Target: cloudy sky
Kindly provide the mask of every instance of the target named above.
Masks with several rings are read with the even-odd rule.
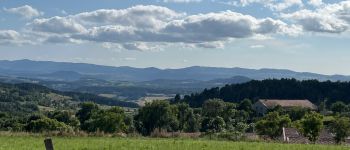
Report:
[[[174,68],[194,66],[241,67],[248,68],[278,68],[329,74],[343,74],[350,75],[350,0],[152,0],[61,0],[57,1],[37,0],[0,0],[0,60],[11,60],[24,59],[90,63],[115,66]]]

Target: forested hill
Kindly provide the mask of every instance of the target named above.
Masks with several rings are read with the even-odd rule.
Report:
[[[0,112],[6,112],[12,115],[19,115],[29,113],[33,113],[42,110],[68,109],[75,109],[80,102],[88,101],[92,101],[99,104],[116,106],[133,107],[137,107],[137,104],[133,103],[125,102],[114,99],[107,98],[98,96],[92,94],[69,92],[64,92],[56,91],[40,85],[27,83],[21,84],[12,84],[0,83]]]
[[[246,98],[257,100],[261,98],[266,99],[308,99],[314,103],[317,104],[326,99],[328,104],[332,103],[336,101],[342,101],[346,103],[350,103],[350,82],[334,82],[328,81],[322,82],[315,80],[308,80],[300,81],[293,79],[268,79],[260,81],[255,80],[240,84],[235,84],[227,85],[221,88],[215,87],[217,88],[205,89],[203,92],[189,95],[186,95],[183,100],[189,103],[193,107],[200,107],[205,100],[213,98],[219,98],[225,101],[230,102],[238,102]]]

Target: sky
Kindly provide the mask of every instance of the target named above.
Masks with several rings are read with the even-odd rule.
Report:
[[[235,67],[259,69],[264,68],[289,69],[294,71],[350,75],[350,0],[73,0],[0,0],[0,60],[15,60],[24,59],[66,62],[76,62],[115,66],[149,67],[168,68],[181,68],[191,66]]]

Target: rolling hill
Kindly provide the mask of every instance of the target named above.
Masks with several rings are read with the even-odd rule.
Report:
[[[2,60],[0,62],[0,75],[7,76],[27,77],[32,78],[55,80],[67,80],[67,76],[69,80],[79,79],[84,77],[115,81],[148,81],[161,79],[170,80],[193,80],[206,81],[220,79],[231,78],[237,76],[243,76],[252,79],[261,80],[263,79],[274,78],[278,79],[283,78],[294,78],[299,80],[316,79],[322,81],[328,80],[335,81],[350,81],[350,76],[338,75],[324,75],[315,73],[303,72],[297,72],[289,70],[279,69],[254,69],[236,68],[202,67],[198,66],[176,69],[160,69],[152,67],[148,68],[136,68],[123,66],[119,67],[106,66],[90,64],[80,63],[59,62],[45,61],[19,60],[12,61]]]

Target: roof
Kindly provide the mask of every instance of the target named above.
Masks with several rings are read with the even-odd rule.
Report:
[[[270,99],[262,99],[258,101],[260,102],[268,108],[270,109],[275,107],[279,105],[279,106],[284,107],[300,107],[313,109],[317,109],[317,106],[316,106],[308,100],[286,100]]]

